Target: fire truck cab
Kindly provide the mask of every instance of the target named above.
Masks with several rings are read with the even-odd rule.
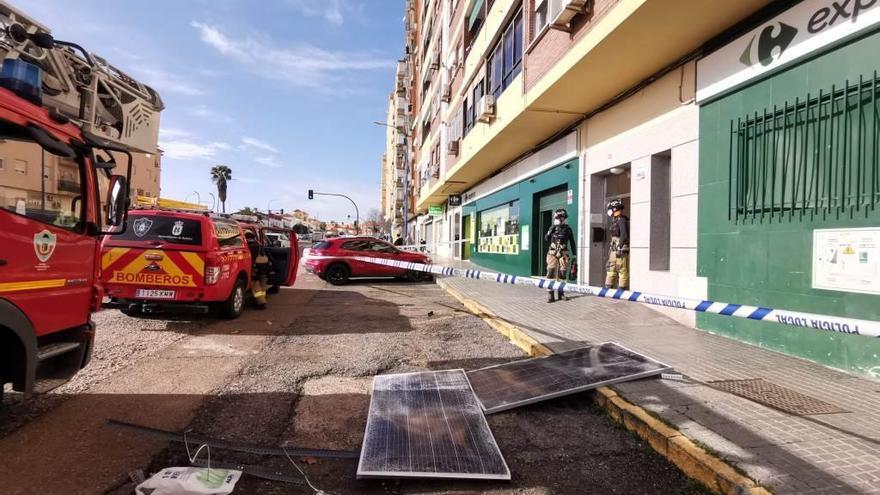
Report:
[[[0,88],[0,254],[0,396],[4,384],[11,382],[14,390],[31,393],[39,378],[46,378],[47,388],[66,379],[89,362],[94,338],[94,327],[89,314],[99,308],[102,295],[99,287],[97,258],[103,229],[124,224],[128,198],[128,173],[124,176],[110,174],[116,166],[109,151],[120,151],[95,137],[83,134],[80,128],[5,89]],[[108,188],[105,196],[98,188],[100,174],[108,178]]]
[[[100,240],[103,235],[123,233],[129,204],[132,152],[155,155],[160,113],[165,106],[157,92],[77,44],[54,39],[48,28],[0,0],[0,201],[0,397],[7,383],[25,395],[57,386],[89,362],[95,329],[89,314],[98,310],[103,296],[100,281]]]

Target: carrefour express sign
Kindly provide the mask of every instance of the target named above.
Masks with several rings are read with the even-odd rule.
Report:
[[[800,3],[701,60],[697,64],[697,102],[701,103],[711,98],[738,87],[755,78],[779,69],[822,48],[842,42],[871,27],[880,24],[880,0],[807,0]]]

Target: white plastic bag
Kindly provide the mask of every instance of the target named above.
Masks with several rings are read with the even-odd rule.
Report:
[[[136,495],[227,495],[232,493],[235,485],[242,475],[241,471],[221,469],[212,469],[192,467],[171,467],[163,469],[136,487]]]

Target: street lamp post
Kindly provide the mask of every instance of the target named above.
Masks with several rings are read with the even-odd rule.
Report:
[[[408,222],[409,184],[410,174],[408,146],[409,133],[389,124],[381,122],[375,121],[373,123],[380,126],[390,127],[403,135],[404,139],[404,189],[403,222],[403,238],[405,242],[408,238]]]
[[[199,195],[198,191],[194,191],[194,192],[186,196],[185,200],[183,201],[187,201],[190,196],[195,195],[197,199],[197,202],[200,206],[201,204],[200,193]]]

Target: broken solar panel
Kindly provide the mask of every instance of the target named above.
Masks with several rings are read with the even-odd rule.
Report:
[[[548,356],[512,362],[471,371],[467,375],[473,389],[485,412],[489,414],[582,391],[659,374],[671,370],[668,366],[614,343],[603,343]]]
[[[375,376],[366,428],[357,474],[358,478],[384,477],[465,478],[510,480],[510,473],[463,370],[384,375]]]

